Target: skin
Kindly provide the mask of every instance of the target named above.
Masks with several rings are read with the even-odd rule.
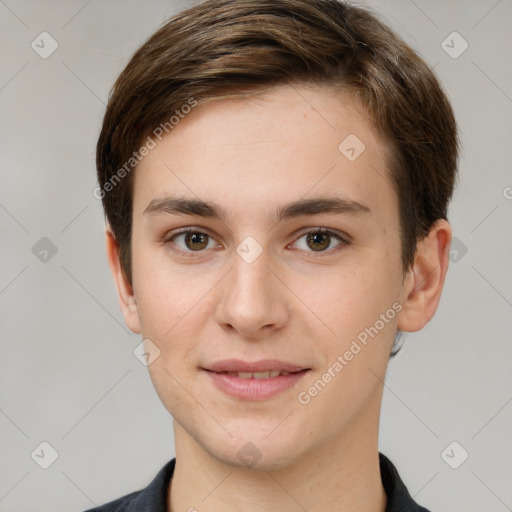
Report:
[[[120,266],[117,242],[107,225],[107,253],[127,326],[159,347],[160,355],[149,367],[150,376],[162,403],[173,417],[177,461],[168,504],[168,511],[260,511],[334,510],[384,511],[386,503],[378,462],[378,431],[383,382],[396,329],[410,332],[419,330],[435,315],[447,270],[451,228],[445,220],[436,221],[427,237],[418,243],[414,264],[404,273],[401,262],[398,200],[386,167],[387,146],[371,125],[368,115],[346,95],[326,86],[280,85],[251,97],[215,100],[198,106],[142,160],[135,173],[132,241],[133,287],[127,282]],[[218,389],[201,367],[228,357],[252,361],[273,357],[312,369],[298,385],[264,401],[250,401],[230,397]],[[306,215],[277,222],[271,217],[276,207],[295,200],[339,196],[367,205],[370,212]],[[319,379],[365,328],[372,326],[396,302],[402,308],[306,406],[297,397]],[[225,219],[166,213],[150,215],[143,213],[152,200],[174,195],[216,203],[226,211]],[[355,134],[367,146],[357,159],[349,161],[337,148],[349,134]],[[249,235],[259,243],[263,252],[249,264],[235,250]],[[207,234],[199,251],[181,235],[169,240],[175,231],[186,226]],[[236,455],[250,441],[262,454],[255,466],[247,467]],[[346,244],[331,236],[308,243],[306,235],[321,227],[351,238]],[[175,254],[170,248],[181,249],[185,254]]]

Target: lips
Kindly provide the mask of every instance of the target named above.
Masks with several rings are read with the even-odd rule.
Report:
[[[247,379],[266,379],[276,377],[283,375],[289,375],[293,372],[289,372],[276,370],[277,371],[251,372],[217,372],[215,373],[223,374],[235,377]]]
[[[310,370],[295,364],[277,360],[264,360],[253,362],[246,362],[238,360],[226,360],[217,362],[202,369],[204,373],[216,387],[226,395],[239,400],[262,401],[278,395],[296,386]]]
[[[311,369],[297,364],[275,359],[268,359],[250,362],[236,359],[230,359],[215,362],[205,367],[201,368],[218,389],[224,393],[239,400],[266,400],[297,385],[298,383]]]
[[[230,373],[234,375],[238,374],[242,378],[265,378],[279,376],[275,372],[283,372],[284,375],[299,372],[310,368],[285,361],[274,359],[268,359],[251,362],[235,359],[216,361],[202,369],[217,373]],[[272,375],[262,375],[269,372],[274,372]]]

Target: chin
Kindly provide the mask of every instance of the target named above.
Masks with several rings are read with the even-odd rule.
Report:
[[[260,472],[283,470],[296,462],[299,455],[297,443],[292,438],[288,436],[288,443],[283,443],[283,438],[277,435],[275,438],[267,437],[267,433],[258,435],[250,435],[246,434],[242,436],[236,436],[230,439],[222,445],[216,442],[208,443],[203,447],[216,459],[222,463],[241,470],[262,471]]]

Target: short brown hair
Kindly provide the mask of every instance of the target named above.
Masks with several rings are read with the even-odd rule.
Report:
[[[413,263],[417,241],[427,235],[434,221],[446,218],[457,172],[458,139],[455,119],[449,102],[433,72],[417,54],[374,14],[365,9],[337,0],[208,0],[173,17],[146,41],[134,55],[113,86],[110,96],[97,146],[97,169],[100,194],[107,219],[119,245],[121,265],[128,281],[132,283],[131,248],[133,173],[138,160],[132,157],[143,141],[192,99],[202,102],[218,97],[278,84],[304,82],[336,85],[354,95],[368,112],[380,135],[388,142],[391,156],[387,165],[399,199],[402,259],[404,271]]]

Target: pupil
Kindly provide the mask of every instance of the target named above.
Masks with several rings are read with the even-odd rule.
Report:
[[[186,236],[186,242],[188,247],[192,250],[199,250],[203,248],[205,241],[207,235],[206,235],[199,233],[187,233]],[[196,246],[199,244],[199,247]],[[190,246],[189,244],[190,241]]]
[[[315,246],[314,244],[313,248],[319,249],[317,248],[323,249],[329,245],[329,236],[325,234],[321,233],[314,233],[316,234],[311,234],[307,236],[308,243],[312,241],[314,241]],[[327,242],[319,245],[317,242],[319,241],[318,238],[319,237],[321,242],[322,238],[324,241],[327,240]]]

